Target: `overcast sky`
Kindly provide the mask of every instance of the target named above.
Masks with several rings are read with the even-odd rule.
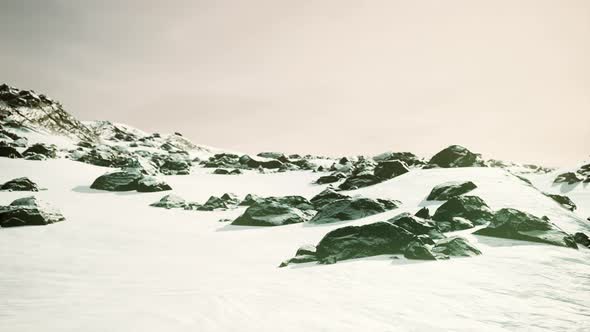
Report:
[[[97,1],[5,0],[0,2],[0,80],[23,89],[34,89],[61,101],[69,112],[83,120],[103,119],[126,123],[148,131],[166,132],[179,131],[197,143],[247,152],[268,150],[335,155],[348,154],[373,154],[388,150],[409,151],[428,156],[451,144],[461,144],[487,157],[562,166],[589,158],[590,150],[590,1],[495,0],[319,1],[254,1]]]

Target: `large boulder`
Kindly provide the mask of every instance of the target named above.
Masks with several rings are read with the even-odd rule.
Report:
[[[56,146],[54,145],[49,145],[41,143],[38,143],[33,145],[27,149],[23,152],[23,155],[34,154],[39,154],[44,156],[48,158],[56,158],[57,154],[56,153]]]
[[[566,209],[572,211],[576,210],[577,206],[576,205],[568,196],[556,194],[545,193],[545,195],[551,198],[556,202]]]
[[[578,232],[574,234],[574,238],[575,242],[585,247],[589,247],[590,249],[590,239],[587,234],[580,232]]]
[[[450,199],[438,208],[432,217],[433,220],[437,222],[438,227],[444,232],[469,228],[469,224],[465,222],[466,220],[475,225],[482,225],[493,219],[493,212],[485,202],[480,198],[476,196],[457,196]]]
[[[17,159],[15,158],[23,158],[22,154],[17,150],[13,147],[5,145],[0,145],[0,157],[5,157]]]
[[[342,183],[338,187],[339,189],[344,190],[352,190],[373,185],[382,182],[382,179],[378,177],[371,173],[361,173],[356,175],[352,175],[349,177]]]
[[[346,198],[344,199],[336,200],[322,207],[320,211],[308,222],[314,224],[323,224],[358,219],[380,213],[397,208],[400,203],[396,201],[380,200],[376,200],[368,198]]]
[[[164,181],[151,176],[145,176],[137,182],[137,186],[136,190],[139,192],[155,192],[171,190],[173,189]]]
[[[467,193],[473,190],[478,187],[471,181],[465,181],[459,182],[453,181],[440,184],[434,187],[431,191],[426,200],[436,200],[440,201],[447,200],[454,197]]]
[[[390,223],[405,229],[411,233],[417,235],[427,235],[433,239],[440,239],[446,237],[440,233],[436,225],[433,221],[424,219],[414,216],[409,213],[402,213],[386,221]]]
[[[0,185],[0,190],[15,191],[39,191],[39,189],[38,185],[26,177],[20,177],[22,178],[17,178]]]
[[[64,216],[56,209],[34,197],[26,197],[15,200],[8,206],[0,206],[0,227],[12,227],[23,226],[46,225],[65,220]]]
[[[350,196],[342,194],[336,191],[331,188],[327,188],[309,200],[317,211],[326,205],[337,200],[348,198],[350,198]]]
[[[322,176],[315,181],[316,184],[327,184],[337,182],[346,177],[345,173],[339,172],[334,172],[334,173],[327,175]]]
[[[255,203],[246,209],[244,213],[233,221],[231,225],[260,226],[277,226],[304,222],[309,219],[309,214],[299,209],[278,201],[269,199],[267,199]]]
[[[337,229],[326,234],[318,244],[316,248],[316,258],[322,263],[334,263],[342,260],[388,254],[399,254],[411,241],[415,239],[415,235],[400,227],[387,222],[379,222],[360,226],[350,226]]]
[[[488,226],[477,231],[473,234],[496,237],[535,242],[545,243],[564,247],[577,248],[574,238],[565,232],[545,218],[540,218],[525,212],[509,208],[505,208],[496,212],[491,222]]]
[[[111,191],[128,191],[137,190],[138,186],[138,182],[144,177],[140,172],[132,171],[116,171],[109,173],[105,174],[97,178],[92,184],[89,188]]]
[[[473,153],[464,147],[457,145],[453,145],[444,149],[433,156],[427,164],[431,167],[451,168],[458,167],[465,167],[484,166],[484,163],[482,159],[480,154]]]
[[[374,170],[374,175],[379,178],[384,180],[393,178],[406,173],[410,171],[407,166],[404,162],[397,160],[389,160],[387,161],[383,161],[378,163]]]

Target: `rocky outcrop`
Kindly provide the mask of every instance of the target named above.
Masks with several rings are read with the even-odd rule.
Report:
[[[173,189],[164,181],[151,176],[144,176],[137,182],[137,186],[136,190],[139,192],[157,192],[171,190]]]
[[[36,226],[41,225],[46,225],[65,220],[64,216],[59,211],[47,204],[32,196],[15,200],[9,206],[0,206],[0,227]]]
[[[316,184],[327,184],[337,182],[346,177],[345,173],[339,172],[334,172],[334,173],[327,175],[322,176],[315,181]]]
[[[457,257],[466,257],[480,255],[482,254],[480,250],[471,244],[466,238],[456,236],[443,239],[437,242],[435,246],[432,248],[432,252],[437,256],[443,255]]]
[[[535,242],[545,243],[564,247],[577,248],[574,238],[546,219],[537,217],[528,213],[509,208],[505,208],[496,212],[493,217],[490,224],[484,228],[477,231],[473,234],[496,237]]]
[[[324,207],[324,206],[337,200],[343,199],[350,198],[350,196],[339,193],[335,191],[331,188],[326,188],[326,189],[312,198],[310,200],[316,210],[319,210]]]
[[[576,205],[568,196],[556,194],[544,193],[547,196],[551,198],[556,202],[566,209],[570,211],[572,211],[576,210],[577,206]]]
[[[454,182],[448,182],[435,186],[431,191],[426,200],[436,200],[440,201],[447,200],[454,197],[467,193],[473,190],[478,187],[472,182],[470,181],[457,182],[453,181]]]
[[[56,158],[57,156],[56,150],[57,150],[56,146],[54,145],[49,145],[41,143],[38,143],[33,145],[26,149],[23,153],[23,155],[27,156],[28,155],[32,155],[36,154],[45,156],[47,158]]]
[[[309,220],[310,214],[305,211],[292,206],[285,201],[273,199],[266,199],[255,203],[246,209],[244,213],[233,221],[231,225],[256,226],[278,226],[299,223]]]
[[[146,176],[136,169],[126,169],[128,170],[117,171],[105,174],[97,178],[90,187],[91,189],[95,189],[111,191],[131,191],[136,190],[139,192],[152,192],[169,190],[173,189],[170,186],[161,180],[150,176]]]
[[[308,222],[312,224],[319,224],[332,223],[342,221],[353,220],[362,218],[394,209],[399,206],[400,202],[388,200],[376,200],[368,198],[346,198],[344,199],[337,200],[323,206],[313,218]]]
[[[427,235],[432,239],[441,239],[445,237],[439,230],[437,226],[433,221],[425,219],[420,218],[412,215],[408,213],[402,213],[388,220],[387,221],[408,231],[413,234],[418,235]]]
[[[188,202],[183,198],[176,195],[170,194],[163,197],[157,202],[150,204],[150,206],[163,208],[170,209],[175,209],[196,210],[200,205],[194,202]]]
[[[590,248],[590,239],[587,234],[580,232],[578,232],[574,234],[574,239],[576,243],[582,246]]]
[[[420,166],[426,163],[414,154],[410,152],[386,152],[373,157],[373,160],[377,162],[389,161],[398,160],[404,163],[409,166]]]
[[[464,147],[457,145],[453,145],[444,149],[433,156],[428,163],[427,168],[436,167],[444,168],[485,166],[480,154],[473,153]]]
[[[567,172],[559,175],[555,178],[554,183],[558,184],[559,183],[575,184],[583,181],[584,179],[583,177],[578,174],[574,172]]]
[[[33,192],[39,191],[38,185],[26,177],[20,177],[22,178],[17,178],[6,182],[0,185],[0,190],[15,191],[35,191]]]
[[[5,145],[0,145],[0,157],[4,157],[16,159],[17,158],[23,158],[23,156],[18,150],[13,147]]]
[[[407,165],[403,162],[398,160],[390,160],[384,161],[378,163],[374,170],[374,175],[379,178],[383,180],[390,179],[409,172]]]
[[[472,227],[475,225],[482,225],[493,219],[493,212],[483,200],[476,196],[458,196],[450,199],[438,208],[432,217],[441,231],[445,232],[464,229]]]

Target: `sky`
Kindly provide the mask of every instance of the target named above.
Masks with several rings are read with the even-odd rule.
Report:
[[[386,151],[410,151],[426,157],[453,143],[463,145],[485,157],[558,166],[574,164],[590,157],[590,0],[517,0],[307,1],[260,0],[238,1],[110,1],[5,0],[0,3],[0,80],[22,89],[32,89],[61,101],[66,110],[82,120],[108,120],[124,123],[152,132],[181,132],[196,143],[244,152],[275,151],[332,155],[375,154]]]

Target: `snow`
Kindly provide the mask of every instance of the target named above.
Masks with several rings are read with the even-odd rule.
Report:
[[[192,175],[163,177],[175,190],[161,193],[116,193],[91,190],[89,184],[109,169],[67,160],[28,161],[0,158],[0,182],[26,175],[46,190],[34,194],[59,209],[67,220],[47,227],[0,228],[0,331],[362,331],[584,331],[590,323],[590,251],[476,236],[463,232],[483,252],[482,256],[431,262],[418,262],[384,256],[340,262],[333,265],[304,264],[278,269],[280,262],[292,257],[301,245],[317,243],[327,232],[338,227],[382,220],[405,211],[416,212],[422,205],[433,209],[442,202],[426,202],[425,198],[433,186],[448,181],[471,180],[479,187],[471,193],[482,197],[492,208],[515,207],[537,215],[545,214],[566,231],[584,229],[587,225],[581,215],[567,211],[535,189],[501,169],[479,168],[415,170],[386,182],[348,193],[401,200],[403,204],[400,209],[355,221],[319,226],[298,224],[276,227],[241,227],[218,222],[222,218],[236,218],[244,209],[208,212],[155,208],[148,205],[173,192],[190,201],[204,202],[209,196],[232,192],[242,197],[249,193],[261,195],[302,195],[309,198],[326,188],[312,183],[322,173],[296,172],[263,174],[253,171],[231,176],[211,174],[209,169],[194,168]],[[590,201],[587,187],[574,189],[580,211],[588,211]],[[31,193],[0,192],[0,206]]]

